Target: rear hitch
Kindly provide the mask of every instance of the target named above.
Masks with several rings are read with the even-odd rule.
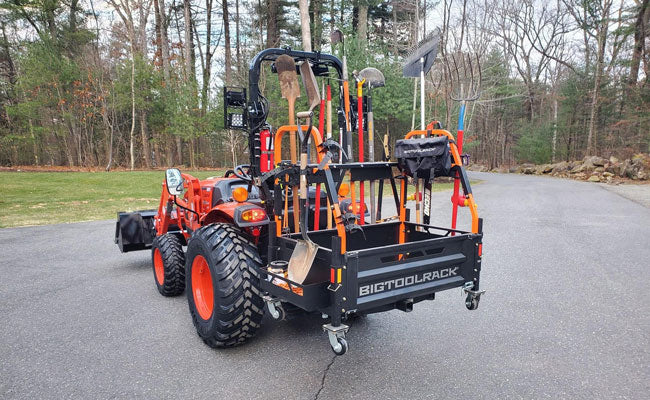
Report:
[[[396,309],[406,312],[411,312],[413,309],[413,303],[414,305],[413,299],[407,299],[399,301],[396,305]]]
[[[485,290],[473,290],[474,286],[474,282],[466,282],[462,289],[462,294],[466,293],[467,295],[465,302],[466,308],[469,310],[477,310],[481,295],[485,293]]]

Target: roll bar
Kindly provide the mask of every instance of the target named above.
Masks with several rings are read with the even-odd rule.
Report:
[[[294,50],[288,47],[286,48],[271,48],[263,50],[252,58],[249,68],[249,105],[248,110],[249,126],[254,127],[261,125],[263,123],[266,116],[263,110],[262,96],[259,89],[259,81],[261,73],[261,64],[266,61],[274,62],[280,55],[288,55],[298,61],[308,60],[317,65],[324,65],[334,68],[338,75],[338,79],[342,80],[342,70],[343,66],[341,60],[334,56],[329,54],[318,52],[309,52]]]

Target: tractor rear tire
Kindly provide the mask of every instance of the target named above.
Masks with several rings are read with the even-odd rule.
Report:
[[[190,313],[198,334],[208,346],[215,348],[232,347],[242,344],[253,337],[260,325],[264,311],[264,303],[260,286],[260,277],[256,268],[262,267],[262,261],[254,244],[240,231],[232,225],[224,223],[218,223],[203,227],[194,233],[188,244],[186,264],[186,292]]]
[[[155,282],[158,290],[162,295],[168,297],[181,295],[185,288],[185,257],[180,239],[176,235],[167,233],[156,237],[153,241],[152,246],[152,260]]]

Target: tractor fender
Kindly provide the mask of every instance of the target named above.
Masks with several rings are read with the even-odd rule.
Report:
[[[201,218],[201,225],[205,226],[212,223],[221,222],[232,224],[238,227],[242,228],[254,226],[261,226],[270,224],[269,223],[268,215],[264,220],[256,222],[247,222],[242,219],[242,213],[247,210],[256,209],[263,210],[263,208],[255,204],[245,202],[241,203],[235,202],[227,202],[213,207],[206,215]]]

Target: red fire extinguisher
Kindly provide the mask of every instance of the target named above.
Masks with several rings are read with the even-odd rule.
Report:
[[[273,168],[272,162],[273,158],[273,141],[270,129],[263,129],[260,133],[260,144],[261,148],[260,167],[260,171],[263,173],[271,171]]]

